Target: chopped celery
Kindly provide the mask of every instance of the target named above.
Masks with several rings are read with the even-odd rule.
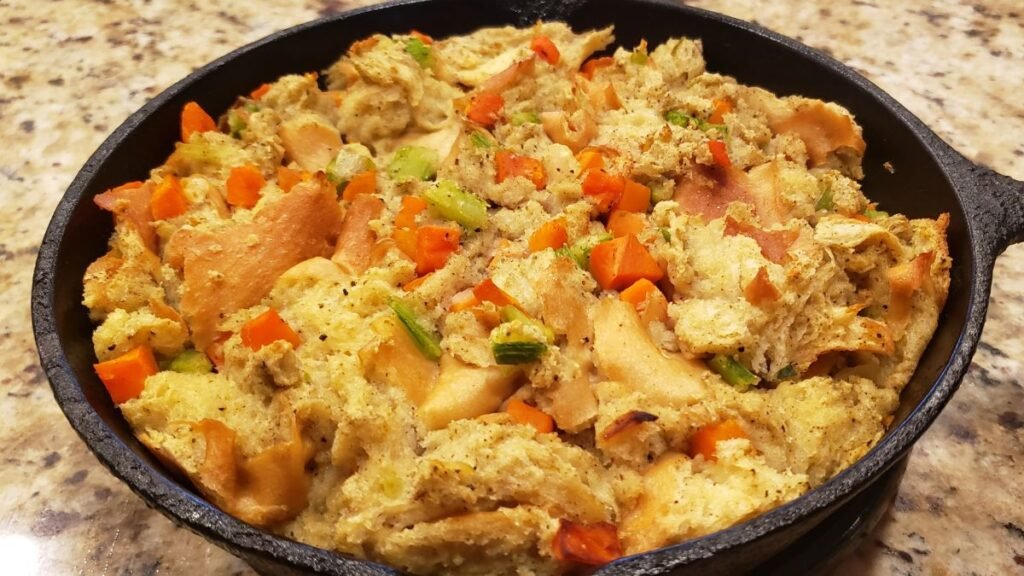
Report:
[[[510,123],[514,126],[518,126],[524,124],[531,123],[535,124],[540,122],[540,117],[536,112],[526,111],[524,112],[518,112],[513,114],[510,119]]]
[[[525,322],[518,319],[505,322],[493,330],[491,335],[492,351],[498,364],[518,364],[534,362],[540,358],[547,350],[547,345],[542,339],[543,330],[539,329],[539,324],[528,318]],[[518,314],[523,314],[517,310]]]
[[[422,325],[413,309],[405,302],[398,300],[390,300],[389,305],[403,326],[412,338],[415,344],[424,356],[435,361],[439,359],[441,354],[440,337]]]
[[[407,145],[400,148],[395,152],[388,166],[387,170],[391,178],[399,182],[420,181],[429,180],[435,176],[439,162],[438,153],[433,149],[424,147]]]
[[[406,41],[405,47],[405,51],[423,67],[429,67],[432,62],[432,55],[431,48],[418,38],[412,38]]]
[[[503,322],[520,322],[537,327],[544,335],[545,341],[549,344],[553,344],[555,340],[555,335],[553,330],[549,327],[526,314],[516,307],[511,305],[506,305],[499,310],[500,317]]]
[[[342,190],[347,182],[360,173],[375,169],[375,165],[372,159],[372,152],[362,144],[344,144],[336,156],[328,165],[325,171],[328,180]]]
[[[237,110],[233,109],[228,113],[227,120],[230,135],[236,139],[241,137],[241,132],[246,129],[247,123]]]
[[[470,135],[470,139],[473,145],[478,148],[485,149],[493,147],[495,144],[489,137],[478,131],[479,132],[474,132]]]
[[[488,215],[486,202],[474,194],[462,190],[453,182],[449,180],[441,180],[434,186],[423,192],[423,196],[434,210],[444,218],[455,221],[467,229],[476,230],[480,229],[486,224]]]
[[[638,50],[633,52],[630,57],[630,62],[637,65],[645,65],[648,61],[648,55],[644,52]]]
[[[660,227],[660,232],[663,238],[666,242],[671,242],[671,233],[669,229],[667,228],[662,227],[661,229]]]
[[[815,206],[816,211],[824,210],[825,211],[832,211],[834,207],[833,196],[833,192],[830,187],[826,187],[819,198]]]
[[[781,381],[791,379],[797,376],[797,372],[795,367],[793,364],[789,364],[777,372],[775,376],[775,381]]]
[[[682,127],[698,126],[699,122],[697,119],[679,110],[671,110],[665,114],[665,119],[670,123]]]
[[[535,362],[541,358],[547,350],[547,346],[543,343],[530,341],[521,341],[517,342],[492,343],[492,350],[496,362],[502,365],[519,364],[523,364]]]
[[[727,383],[735,387],[740,391],[745,391],[758,383],[759,379],[758,377],[741,364],[729,356],[718,354],[708,361],[710,368],[720,375]]]
[[[872,220],[888,217],[890,216],[889,212],[877,210],[869,208],[864,211],[864,216],[865,216]]]
[[[599,243],[612,240],[613,235],[606,233],[604,234],[587,236],[578,240],[570,246],[563,247],[556,250],[556,254],[568,257],[573,259],[582,270],[589,270],[589,265],[590,253],[593,247]]]
[[[203,374],[212,372],[213,366],[208,357],[203,353],[196,350],[189,349],[182,352],[173,358],[168,364],[167,369],[175,372],[184,373]]]

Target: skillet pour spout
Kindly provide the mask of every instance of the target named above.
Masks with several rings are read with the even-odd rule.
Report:
[[[405,0],[339,14],[285,30],[235,51],[190,74],[129,117],[88,160],[59,203],[41,244],[34,274],[32,300],[33,327],[41,361],[58,403],[74,428],[105,466],[155,509],[270,574],[398,574],[391,568],[295,542],[257,529],[214,508],[181,483],[137,441],[92,370],[91,324],[81,301],[85,267],[105,252],[112,221],[91,202],[94,195],[123,182],[139,179],[170,154],[176,137],[179,110],[193,99],[212,112],[224,111],[238,95],[284,74],[324,69],[353,43],[371,32],[404,33],[413,27],[435,37],[467,33],[484,26],[529,25],[539,18],[564,20],[577,30],[615,25],[617,45],[633,46],[643,38],[655,44],[675,35],[701,39],[708,68],[783,95],[798,94],[840,103],[855,115],[869,144],[864,161],[864,188],[887,209],[920,218],[950,213],[949,244],[953,263],[949,296],[936,332],[905,391],[889,433],[861,460],[823,485],[793,501],[749,521],[714,534],[614,562],[598,571],[603,574],[735,574],[753,570],[809,533],[867,489],[898,475],[905,456],[956,390],[968,367],[984,323],[995,258],[1012,243],[1024,241],[1024,184],[966,160],[887,94],[846,66],[802,44],[749,23],[683,5],[655,0],[543,0],[496,3],[490,0]]]

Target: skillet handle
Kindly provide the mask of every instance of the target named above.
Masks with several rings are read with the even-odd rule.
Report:
[[[964,198],[970,204],[968,214],[980,231],[985,247],[993,259],[1013,244],[1024,242],[1024,182],[1018,181],[968,159],[958,152],[949,147],[948,152],[950,159],[960,169],[954,174],[962,180],[959,184],[968,192]]]

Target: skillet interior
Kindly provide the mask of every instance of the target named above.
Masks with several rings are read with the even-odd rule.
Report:
[[[162,162],[173,148],[181,105],[195,99],[212,112],[224,111],[236,96],[283,74],[324,69],[353,41],[373,32],[398,33],[414,27],[436,37],[468,32],[482,26],[530,22],[533,16],[484,0],[440,0],[367,10],[297,27],[268,38],[201,69],[145,106],[111,136],[82,170],[58,208],[40,252],[32,306],[41,356],[62,409],[104,463],[165,513],[240,553],[268,554],[307,567],[338,568],[337,557],[264,535],[222,514],[180,487],[135,439],[92,371],[93,354],[89,337],[93,328],[81,303],[82,276],[88,263],[103,254],[112,229],[110,217],[88,199],[109,187],[146,176],[149,168]],[[847,499],[896,460],[934,417],[900,428],[940,380],[947,383],[936,408],[941,406],[962,374],[962,365],[945,374],[963,336],[971,307],[977,313],[977,289],[988,290],[985,281],[978,281],[967,218],[945,168],[929,148],[935,142],[921,139],[921,124],[862,79],[813,51],[732,19],[674,5],[640,1],[591,0],[565,18],[576,29],[616,24],[617,44],[632,46],[643,37],[654,44],[677,35],[702,38],[709,70],[735,76],[740,82],[761,86],[780,94],[800,94],[839,102],[851,110],[863,128],[867,147],[864,190],[885,209],[923,217],[950,212],[949,244],[954,262],[949,298],[938,329],[902,399],[890,437],[872,455],[831,482],[792,503],[737,528],[604,569],[610,573],[638,573],[704,557],[768,534],[743,556],[726,562],[729,571],[753,564],[815,525],[831,507]],[[890,162],[895,172],[884,170],[882,162]],[[969,336],[964,345],[972,350],[975,343]]]

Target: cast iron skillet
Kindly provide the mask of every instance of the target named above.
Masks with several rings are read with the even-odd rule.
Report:
[[[89,201],[95,194],[126,181],[142,179],[172,151],[181,106],[192,99],[216,114],[226,109],[237,96],[283,74],[325,69],[354,41],[372,32],[401,33],[414,27],[436,37],[469,32],[483,26],[508,24],[529,25],[539,18],[565,20],[577,30],[614,24],[617,43],[631,48],[642,38],[656,44],[672,36],[702,38],[709,69],[782,94],[800,94],[842,103],[857,117],[867,142],[864,189],[884,209],[918,217],[950,213],[949,244],[954,263],[949,298],[936,333],[902,399],[892,430],[868,455],[824,485],[783,506],[743,524],[695,540],[615,562],[601,569],[600,574],[733,573],[749,570],[799,538],[897,464],[936,417],[962,380],[983,327],[995,257],[1013,242],[1024,240],[1024,184],[967,161],[888,95],[845,66],[801,44],[751,24],[704,11],[655,0],[602,0],[494,2],[490,0],[423,0],[371,7],[319,20],[274,34],[205,66],[159,95],[123,123],[87,162],[59,203],[41,246],[35,270],[32,303],[34,330],[41,361],[67,419],[104,464],[155,509],[247,560],[262,571],[276,573],[395,574],[390,568],[321,550],[260,531],[217,510],[175,479],[138,443],[93,373],[90,335],[93,328],[81,303],[85,266],[104,253],[112,219]]]

